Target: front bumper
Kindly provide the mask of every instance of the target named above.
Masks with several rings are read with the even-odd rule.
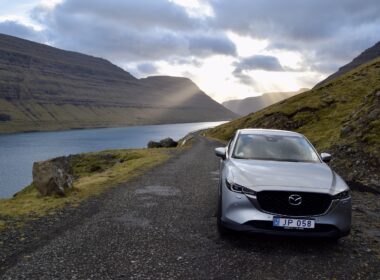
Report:
[[[260,206],[254,196],[248,196],[228,190],[224,185],[221,189],[222,193],[221,218],[221,224],[225,227],[237,231],[241,231],[265,234],[287,236],[333,237],[342,237],[350,234],[351,222],[351,197],[340,200],[333,200],[329,208],[324,214],[316,216],[298,216],[294,217],[267,213],[260,209]],[[279,227],[272,227],[273,217],[282,217],[293,218],[302,218],[315,219],[315,229],[286,229]]]

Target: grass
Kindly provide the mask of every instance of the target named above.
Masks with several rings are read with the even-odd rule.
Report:
[[[6,228],[6,222],[2,220],[0,220],[0,231]]]
[[[98,195],[104,191],[121,183],[131,179],[151,168],[165,161],[175,153],[175,149],[140,149],[138,150],[112,150],[96,153],[89,153],[76,156],[72,159],[73,165],[73,169],[75,177],[73,190],[64,197],[40,197],[35,187],[31,185],[25,188],[14,198],[0,200],[0,217],[6,217],[37,218],[44,215],[53,213],[57,210],[69,205],[76,206],[82,201],[92,196]],[[5,221],[0,220],[0,229],[5,228]]]

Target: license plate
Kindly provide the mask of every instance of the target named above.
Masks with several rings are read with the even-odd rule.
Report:
[[[315,228],[315,220],[307,219],[298,219],[286,218],[274,217],[273,220],[273,226],[277,227],[290,228],[298,228],[303,229],[305,228],[310,229]]]

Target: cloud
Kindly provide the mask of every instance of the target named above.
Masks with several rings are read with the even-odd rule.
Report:
[[[0,22],[0,33],[6,34],[22,38],[39,42],[43,42],[44,41],[44,37],[42,33],[34,29],[33,27],[25,25],[16,21],[9,20],[5,20]]]
[[[145,62],[147,63],[142,63],[138,64],[136,68],[139,73],[147,75],[153,74],[157,73],[158,69],[153,63],[151,63]]]
[[[231,55],[236,55],[236,47],[233,42],[224,35],[212,35],[208,34],[208,35],[195,36],[189,38],[189,48],[190,52],[199,56],[208,56],[216,53],[220,54]]]
[[[255,39],[266,39],[269,43],[267,50],[288,50],[300,52],[305,57],[305,63],[310,65],[320,64],[313,69],[320,71],[327,71],[334,68],[337,64],[341,65],[350,61],[353,57],[379,40],[380,28],[380,6],[377,0],[338,0],[334,1],[326,0],[313,1],[295,0],[282,1],[268,0],[257,0],[253,1],[237,0],[233,1],[225,0],[210,0],[210,5],[213,10],[214,18],[210,19],[210,26],[216,30],[227,30],[243,36],[248,36]]]
[[[234,63],[235,67],[234,71],[232,73],[234,77],[238,79],[240,83],[250,86],[256,86],[256,83],[252,77],[245,72],[254,70],[275,71],[285,71],[277,58],[273,56],[265,55],[254,55],[250,57],[243,58],[239,61]]]
[[[246,58],[243,59],[237,63],[236,64],[236,70],[240,72],[244,70],[255,70],[276,71],[284,71],[284,70],[279,61],[276,57],[267,55],[253,55],[253,56]]]
[[[160,0],[151,1],[145,0],[134,1],[112,0],[106,2],[98,0],[85,0],[79,1],[67,0],[50,9],[39,6],[32,11],[32,17],[45,27],[50,40],[54,45],[64,48],[92,54],[123,63],[151,60],[167,60],[174,56],[188,56],[205,57],[213,55],[234,55],[236,51],[234,43],[222,32],[209,33],[204,27],[204,20],[188,16],[185,8],[170,1]]]
[[[242,71],[235,69],[235,71],[233,73],[234,77],[237,78],[239,82],[245,85],[252,86],[256,86],[256,82],[254,80],[251,76],[246,74]]]
[[[189,65],[197,67],[201,67],[203,64],[201,60],[197,58],[191,57],[172,57],[168,62],[172,65]]]
[[[377,0],[365,0],[361,1],[353,0],[338,0],[334,1],[326,0],[313,1],[295,0],[282,1],[270,0],[258,0],[252,1],[238,0],[232,1],[226,0],[210,1],[215,15],[213,22],[214,26],[232,30],[241,34],[248,34],[254,37],[269,38],[285,38],[289,40],[306,41],[317,41],[334,35],[338,31],[348,26],[356,27],[363,24],[372,23],[379,20],[380,7]]]

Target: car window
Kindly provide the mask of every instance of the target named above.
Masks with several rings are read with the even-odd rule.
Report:
[[[227,150],[228,156],[230,154],[231,150],[232,143],[236,135],[236,132],[231,138],[228,143],[227,146]]]
[[[308,141],[304,137],[298,136],[287,136],[269,135],[247,134],[241,134],[238,138],[234,150],[233,157],[243,159],[269,160],[303,162],[319,162],[319,158],[315,151]]]

